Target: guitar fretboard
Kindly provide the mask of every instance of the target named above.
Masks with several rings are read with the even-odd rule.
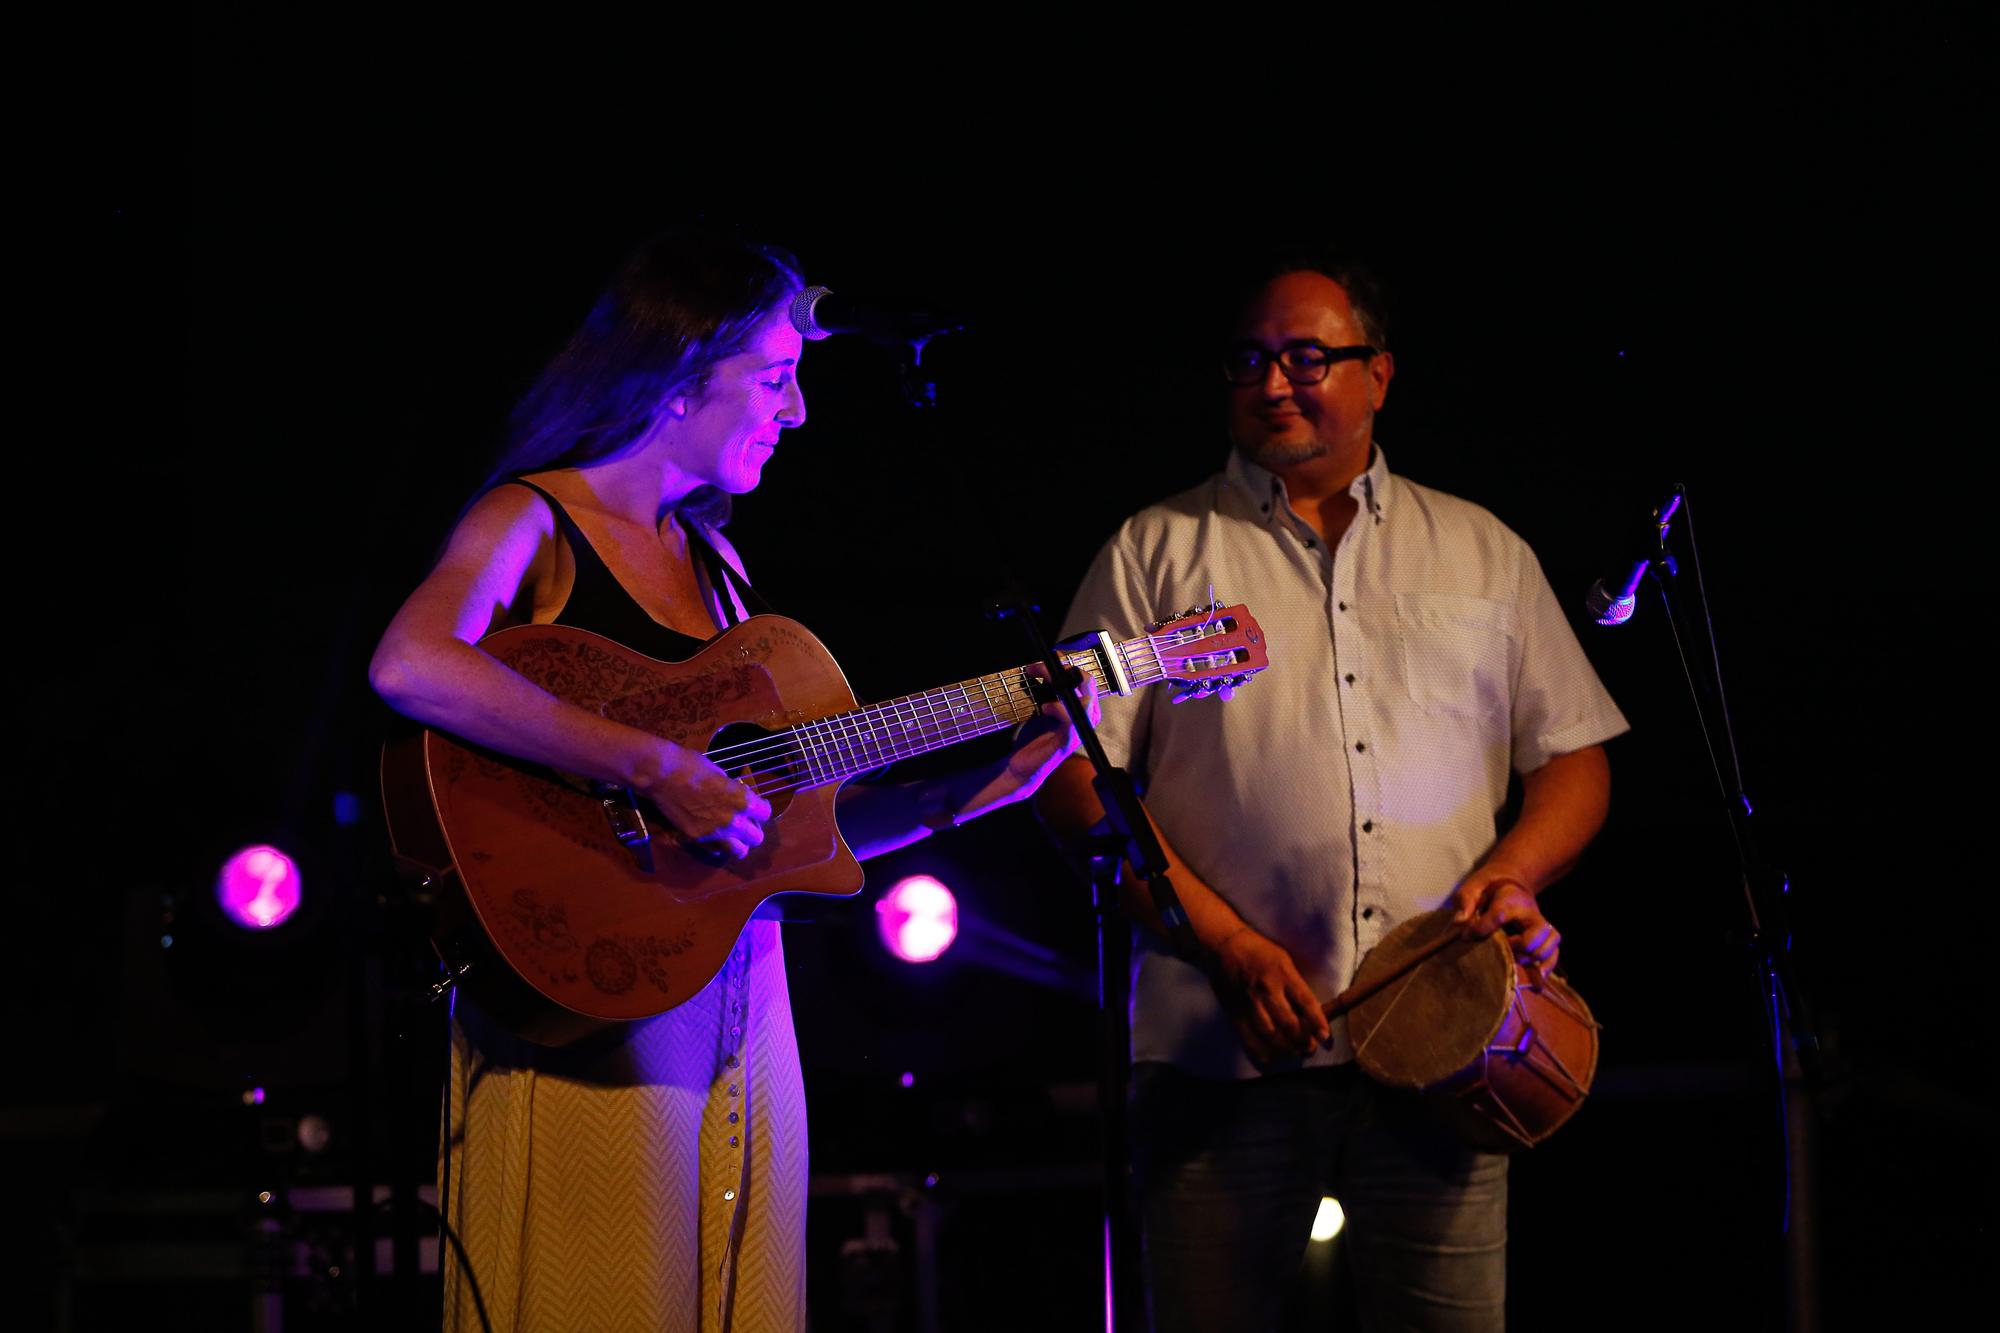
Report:
[[[765,796],[844,780],[898,761],[1012,727],[1032,717],[1041,705],[1027,667],[1018,667],[820,718],[752,742],[709,751],[708,758]],[[1219,627],[1193,626],[1110,645],[1119,669],[1133,689],[1187,673],[1204,659],[1162,655],[1162,650],[1184,646],[1220,631]],[[1065,664],[1090,674],[1101,692],[1117,688],[1114,675],[1097,650],[1058,653]],[[1223,652],[1212,665],[1227,665],[1231,655]]]
[[[1027,671],[1016,669],[963,681],[943,688],[908,695],[808,723],[790,732],[801,748],[814,785],[845,778],[907,758],[1019,724],[1039,710]]]

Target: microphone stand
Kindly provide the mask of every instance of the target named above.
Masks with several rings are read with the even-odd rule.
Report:
[[[1742,941],[1758,979],[1775,1067],[1778,1114],[1785,1144],[1785,1195],[1782,1228],[1785,1234],[1788,1328],[1803,1333],[1818,1327],[1813,1251],[1809,1127],[1813,1093],[1824,1084],[1825,1062],[1810,1005],[1793,968],[1785,900],[1791,889],[1789,876],[1758,847],[1726,696],[1712,618],[1684,487],[1676,485],[1674,496],[1654,514],[1659,528],[1659,551],[1648,572],[1660,598],[1730,828],[1749,931]],[[1674,588],[1681,566],[1668,544],[1675,509],[1685,510],[1688,562],[1694,573],[1693,619],[1689,621]],[[1685,624],[1699,627],[1706,642],[1707,663],[1690,660],[1690,648],[1698,654],[1703,643],[1684,631]]]
[[[1106,1314],[1109,1333],[1143,1333],[1147,1326],[1138,1219],[1131,1188],[1128,1100],[1130,1078],[1131,922],[1121,910],[1118,891],[1127,861],[1142,872],[1152,904],[1178,954],[1192,958],[1197,948],[1190,923],[1168,876],[1166,858],[1129,773],[1111,763],[1083,705],[1073,693],[1080,673],[1063,663],[1035,620],[1036,606],[1017,597],[996,603],[988,613],[995,619],[1018,619],[1048,673],[1052,691],[1064,704],[1097,776],[1093,782],[1111,832],[1090,838],[1088,864],[1098,936],[1099,976],[1099,1101],[1105,1225]]]

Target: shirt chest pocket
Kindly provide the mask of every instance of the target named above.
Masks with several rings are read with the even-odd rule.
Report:
[[[1517,634],[1514,608],[1504,603],[1466,595],[1424,593],[1395,595],[1397,648],[1404,685],[1412,702],[1427,714],[1488,718],[1505,715],[1509,710]]]

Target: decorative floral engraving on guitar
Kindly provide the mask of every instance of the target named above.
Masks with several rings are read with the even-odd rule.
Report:
[[[495,653],[517,672],[561,698],[594,711],[602,708],[607,701],[652,685],[655,669],[635,654],[630,657],[569,637],[524,635],[508,641]]]
[[[594,987],[606,995],[623,995],[643,979],[664,996],[671,992],[665,962],[694,948],[694,931],[681,931],[671,940],[657,935],[607,935],[596,941],[584,953],[584,971]]]
[[[605,717],[673,740],[705,746],[720,717],[779,711],[780,701],[768,671],[758,662],[719,663],[717,668],[680,680],[662,683],[611,700],[601,709]]]
[[[444,767],[448,781],[440,799],[448,806],[471,800],[493,800],[531,816],[539,825],[576,846],[598,854],[617,855],[620,847],[604,816],[598,798],[550,775],[549,771],[453,742],[449,744]]]
[[[484,779],[491,781],[507,781],[521,767],[488,753],[470,752],[461,749],[453,756],[454,777],[462,777],[468,761]]]
[[[630,952],[613,939],[601,938],[592,944],[586,955],[586,967],[591,984],[606,995],[620,995],[629,990],[638,976],[638,967]]]
[[[596,797],[531,773],[516,771],[511,775],[524,806],[550,830],[578,846],[607,855],[617,855],[619,847]]]
[[[591,984],[604,994],[613,996],[625,994],[642,977],[661,993],[669,993],[669,982],[665,959],[685,952],[694,943],[693,931],[685,931],[671,941],[656,935],[633,936],[629,935],[606,936],[595,941],[586,952],[586,971]]]
[[[632,939],[630,943],[642,971],[650,982],[663,993],[669,990],[668,974],[664,959],[685,953],[694,943],[694,932],[687,930],[679,933],[674,939],[668,940],[656,935],[649,935]]]
[[[567,906],[559,900],[551,901],[532,888],[517,888],[511,896],[508,911],[495,921],[496,931],[511,958],[531,964],[552,983],[573,983],[577,978],[577,956],[580,947],[570,929]]]

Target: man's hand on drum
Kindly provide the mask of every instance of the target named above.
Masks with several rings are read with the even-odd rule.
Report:
[[[1284,947],[1245,924],[1215,948],[1216,968],[1210,978],[1247,1052],[1260,1066],[1304,1057],[1330,1039],[1330,1027],[1317,998]]]
[[[1502,865],[1486,865],[1471,871],[1446,903],[1468,938],[1484,938],[1502,930],[1510,935],[1515,957],[1539,985],[1545,973],[1553,971],[1559,957],[1561,934],[1541,912],[1534,897],[1520,879]]]

